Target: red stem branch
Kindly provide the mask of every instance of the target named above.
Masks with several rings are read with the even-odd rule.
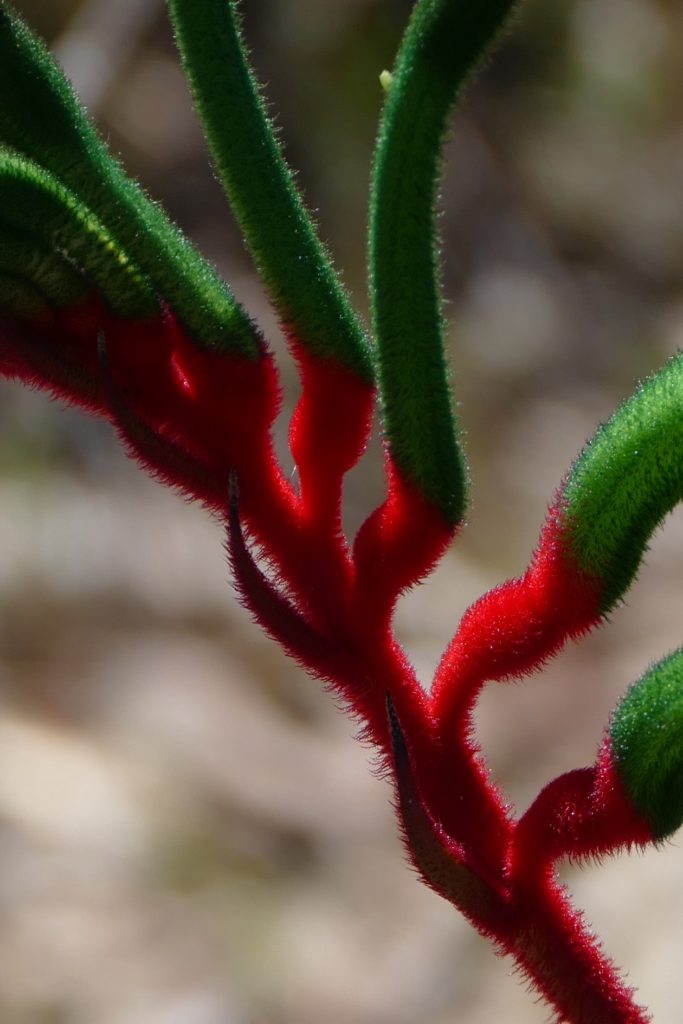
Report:
[[[625,985],[614,965],[606,956],[586,926],[581,915],[571,906],[563,888],[550,876],[545,876],[534,889],[522,887],[515,890],[515,906],[520,908],[507,947],[525,974],[557,1013],[556,1024],[646,1024],[652,1018],[634,1002],[632,990]]]

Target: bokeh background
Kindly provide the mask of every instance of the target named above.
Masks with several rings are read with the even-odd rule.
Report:
[[[415,882],[394,832],[388,786],[367,771],[370,758],[332,702],[257,631],[230,592],[219,525],[146,478],[120,452],[110,429],[16,386],[3,385],[0,411],[0,1019],[6,1024],[483,1024],[495,1021],[541,1024],[548,1014],[449,906]],[[442,196],[443,272],[452,347],[453,381],[472,466],[470,525],[433,578],[400,605],[398,626],[425,683],[465,607],[487,587],[524,569],[552,492],[585,439],[642,377],[663,362],[683,340],[683,6],[675,0],[527,0],[510,35],[466,95],[454,126]],[[214,261],[276,344],[277,329],[209,165],[175,54],[162,0],[17,0],[15,5],[51,43],[117,154]],[[365,210],[372,144],[382,98],[377,76],[391,61],[411,5],[404,0],[251,0],[243,5],[249,41],[302,185],[360,309],[365,309]],[[640,579],[609,625],[524,685],[489,687],[480,703],[479,734],[494,771],[521,810],[553,775],[591,761],[612,706],[648,663],[681,642],[683,517],[676,511],[655,538]],[[660,1024],[679,1024],[683,1002],[683,849],[676,839],[664,849],[564,871],[575,897]],[[377,444],[347,488],[347,527],[353,531],[382,494]],[[286,396],[281,449],[297,383],[285,359]]]

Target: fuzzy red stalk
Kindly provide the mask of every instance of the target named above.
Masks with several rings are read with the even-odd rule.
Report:
[[[429,571],[456,531],[387,457],[387,497],[360,529],[351,552],[342,531],[341,504],[344,475],[362,455],[371,425],[374,390],[352,371],[292,344],[302,381],[302,395],[291,422],[290,443],[298,474],[296,486],[289,483],[275,457],[271,433],[280,400],[277,370],[264,344],[257,359],[206,351],[193,344],[168,308],[154,321],[131,323],[114,319],[95,300],[28,325],[0,324],[0,356],[3,373],[41,387],[112,420],[128,450],[154,475],[203,502],[226,522],[229,552],[239,594],[263,628],[293,657],[336,689],[395,780],[397,808],[409,856],[425,882],[454,905],[504,953],[510,954],[559,1016],[571,1024],[642,1024],[647,1020],[556,882],[555,867],[558,857],[596,855],[652,836],[628,802],[606,742],[594,768],[572,772],[549,785],[519,822],[492,781],[472,734],[472,711],[483,684],[532,672],[571,638],[584,633],[600,620],[600,581],[579,573],[566,549],[561,502],[552,507],[528,571],[478,599],[465,614],[436,672],[431,694],[424,691],[392,631],[391,618],[399,594]]]

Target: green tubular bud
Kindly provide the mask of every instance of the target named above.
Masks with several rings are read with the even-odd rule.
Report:
[[[513,0],[490,0],[481,4],[468,0],[422,0],[416,6],[406,32],[391,77],[376,149],[370,210],[369,255],[373,325],[379,350],[380,384],[385,426],[391,453],[398,466],[442,512],[451,524],[461,520],[466,502],[466,469],[456,434],[443,350],[443,330],[435,220],[436,191],[442,163],[442,147],[451,109],[462,84],[491,43],[514,5]]]
[[[628,691],[614,713],[610,727],[611,743],[619,774],[636,809],[650,825],[655,840],[663,839],[675,831],[683,822],[683,648],[680,648],[648,670]]]
[[[683,353],[679,353],[658,372],[639,386],[637,390],[596,433],[571,469],[564,491],[566,530],[571,551],[580,568],[603,581],[602,611],[606,612],[619,600],[634,578],[649,538],[664,517],[683,497]]]
[[[46,167],[89,207],[119,246],[135,260],[156,290],[173,308],[192,337],[208,347],[257,358],[261,349],[256,328],[209,264],[126,174],[112,157],[80,105],[70,85],[43,44],[4,1],[0,0],[0,140]]]
[[[19,270],[45,300],[51,308],[62,308],[78,303],[86,298],[88,291],[87,281],[74,265],[60,253],[49,248],[42,239],[27,232],[21,232],[2,223],[2,216],[0,212],[0,271],[11,273]]]
[[[16,320],[23,321],[49,315],[49,310],[43,297],[32,283],[19,276],[0,268],[0,313],[8,315]]]
[[[242,39],[236,4],[227,0],[167,0],[181,56],[218,173],[258,269],[286,329],[312,353],[340,361],[368,380],[372,379],[372,360],[362,327],[317,236],[316,229],[303,204],[272,127]]]
[[[114,312],[123,317],[150,317],[158,314],[158,304],[147,282],[92,213],[73,194],[46,171],[31,161],[14,153],[0,152],[0,194],[2,201],[0,220],[17,231],[39,231],[43,239],[54,249],[65,252],[80,266]]]

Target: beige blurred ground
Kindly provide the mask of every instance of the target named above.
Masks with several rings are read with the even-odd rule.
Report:
[[[370,758],[330,700],[261,636],[231,596],[218,524],[148,480],[121,456],[108,430],[37,396],[6,385],[0,410],[0,1017],[4,1024],[435,1024],[541,1023],[548,1015],[448,906],[415,882],[395,836],[388,788],[367,771]],[[523,569],[553,490],[585,438],[642,376],[676,350],[683,337],[683,138],[680,4],[663,0],[576,0],[548,5],[538,0],[524,8],[517,30],[469,94],[452,139],[443,198],[444,274],[452,325],[454,380],[472,462],[473,503],[468,530],[431,581],[403,602],[400,630],[425,682],[465,606],[487,587]],[[362,307],[364,201],[374,126],[381,97],[375,76],[389,64],[409,4],[392,0],[256,0],[244,5],[250,39],[302,181]],[[270,334],[274,326],[207,165],[159,2],[17,3],[50,38],[128,165],[217,262]],[[682,641],[683,518],[679,510],[655,539],[640,580],[610,625],[525,685],[489,688],[480,705],[480,736],[497,776],[521,808],[552,775],[590,761],[617,695],[654,659]],[[573,892],[660,1024],[679,1024],[683,1005],[683,849],[677,840],[664,849],[566,873]],[[348,486],[348,524],[352,530],[379,495],[376,452]],[[288,407],[296,391],[286,366]]]

